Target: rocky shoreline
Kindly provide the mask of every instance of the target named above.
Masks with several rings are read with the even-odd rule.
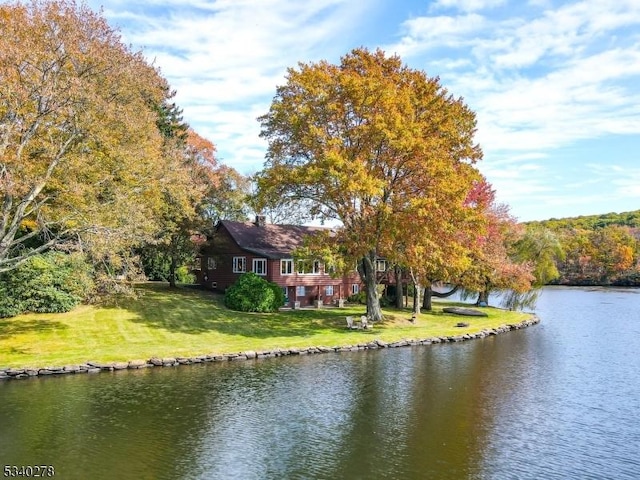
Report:
[[[156,367],[166,367],[213,362],[240,361],[244,360],[273,358],[291,355],[306,355],[310,354],[344,352],[422,345],[457,342],[482,338],[524,328],[539,323],[539,318],[534,315],[528,319],[516,324],[506,324],[493,329],[488,329],[472,334],[468,333],[444,337],[434,337],[423,339],[408,339],[392,342],[385,342],[381,340],[374,340],[363,344],[328,347],[321,346],[304,348],[277,349],[265,351],[247,351],[235,353],[200,355],[193,357],[153,357],[147,360],[133,360],[126,362],[95,362],[91,361],[77,365],[53,366],[38,368],[33,367],[17,368],[6,368],[0,367],[0,380],[25,379],[44,376],[87,373]]]

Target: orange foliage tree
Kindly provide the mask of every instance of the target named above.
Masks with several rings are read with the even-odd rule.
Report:
[[[261,118],[262,135],[269,143],[265,169],[257,175],[258,195],[263,204],[289,205],[304,202],[310,206],[309,215],[324,220],[338,221],[343,225],[331,240],[334,245],[338,244],[348,266],[358,262],[358,270],[366,290],[368,314],[376,321],[382,319],[377,293],[376,259],[386,257],[395,263],[414,266],[417,275],[427,265],[443,264],[455,249],[456,231],[466,225],[465,218],[475,210],[464,203],[479,175],[473,164],[482,157],[481,149],[474,143],[475,115],[460,99],[455,98],[441,86],[438,79],[404,66],[398,56],[387,56],[379,50],[356,49],[343,57],[338,66],[325,62],[302,64],[288,70],[286,84],[278,87],[269,112]]]

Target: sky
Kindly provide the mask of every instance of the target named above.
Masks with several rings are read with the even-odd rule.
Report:
[[[365,47],[399,55],[405,64],[439,80],[454,97],[461,97],[477,115],[477,140],[485,154],[478,167],[496,189],[498,201],[509,205],[513,216],[522,221],[640,210],[640,0],[599,0],[567,1],[545,0],[214,0],[154,0],[146,2],[127,0],[88,0],[90,7],[101,8],[110,25],[120,30],[124,42],[143,52],[177,91],[176,100],[190,126],[217,146],[219,160],[248,175],[262,169],[267,144],[260,136],[258,116],[267,113],[278,86],[285,83],[286,68],[322,60],[336,63],[354,48]]]

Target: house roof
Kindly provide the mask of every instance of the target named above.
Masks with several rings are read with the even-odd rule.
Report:
[[[227,230],[239,247],[249,252],[272,259],[290,258],[295,249],[303,246],[304,237],[317,233],[331,230],[325,227],[319,227],[291,225],[264,224],[259,226],[252,222],[240,222],[223,220],[219,223],[218,228],[223,227]]]

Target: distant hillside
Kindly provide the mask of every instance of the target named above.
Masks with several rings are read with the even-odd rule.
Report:
[[[552,218],[548,220],[525,222],[525,225],[539,225],[554,231],[571,228],[590,230],[595,230],[609,226],[615,225],[617,226],[640,227],[640,209],[635,211],[616,213],[609,213],[605,214],[562,218]]]
[[[640,210],[630,212],[614,213],[537,221],[524,223],[529,228],[545,228],[554,233],[564,252],[564,257],[555,259],[560,276],[554,283],[569,285],[605,285],[640,286]]]

